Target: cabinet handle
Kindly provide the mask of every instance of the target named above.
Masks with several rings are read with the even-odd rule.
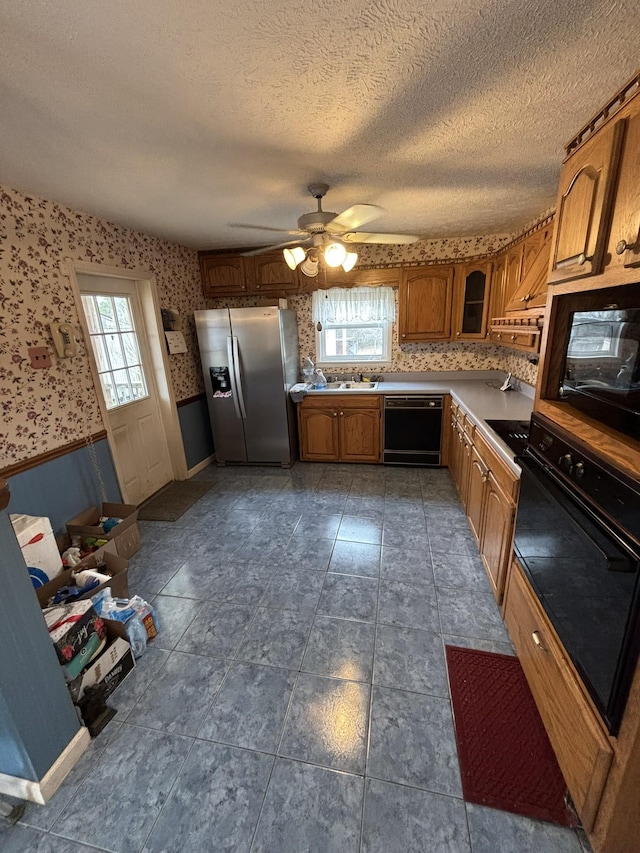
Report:
[[[461,332],[459,330],[456,334],[457,337],[460,337],[461,336]]]
[[[557,262],[555,265],[556,269],[562,269],[566,267],[570,267],[576,264],[580,266],[584,265],[588,261],[592,261],[594,256],[588,256],[583,252],[577,256],[573,256]]]
[[[403,339],[406,338],[406,334],[403,333],[401,336]]]
[[[259,285],[258,283],[256,286],[256,289],[260,289],[261,287],[260,283]]]
[[[489,476],[488,472],[485,472],[481,474],[481,480],[483,483],[488,481],[489,477]]]
[[[333,417],[337,417],[338,414],[337,411],[334,411],[333,413]]]
[[[538,647],[543,651],[546,650],[542,642],[539,632],[537,630],[532,633],[532,637],[534,644]]]
[[[512,340],[510,341],[515,341],[516,339],[516,335],[514,334],[512,334],[510,339]]]
[[[637,241],[631,244],[626,242],[627,241],[623,239],[618,242],[615,249],[617,255],[622,255],[625,251],[630,250],[634,250],[636,246]]]
[[[344,412],[342,410],[340,413],[340,416],[344,416]]]

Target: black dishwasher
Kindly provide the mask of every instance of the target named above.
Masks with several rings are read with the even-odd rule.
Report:
[[[384,423],[383,464],[438,467],[441,463],[441,445],[443,396],[390,396],[384,398]]]

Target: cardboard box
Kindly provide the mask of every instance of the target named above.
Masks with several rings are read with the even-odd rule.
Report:
[[[107,540],[106,544],[94,551],[87,553],[81,562],[83,563],[93,555],[99,556],[106,552],[117,554],[116,540]],[[56,536],[56,544],[61,556],[71,545],[71,538],[66,532]],[[86,540],[94,538],[86,535],[81,535],[81,551],[87,550]]]
[[[136,553],[141,547],[141,540],[137,522],[124,530],[114,539],[116,546],[118,555],[123,558],[128,559]]]
[[[63,568],[61,559],[49,519],[45,517],[36,517],[23,514],[10,514],[10,519],[24,558],[28,568],[36,571],[29,571],[35,587],[52,579],[60,573]]]
[[[134,505],[111,503],[103,503],[101,511],[96,507],[91,507],[84,511],[67,522],[66,527],[70,536],[76,534],[93,536],[116,541],[116,546],[119,556],[128,558],[139,549],[140,545],[139,531],[137,527],[138,508]],[[98,522],[101,516],[122,518],[122,521],[105,534]],[[135,532],[130,529],[135,527]]]
[[[135,663],[127,637],[125,626],[117,621],[105,619],[104,623],[106,627],[108,644],[106,648],[99,657],[88,666],[69,686],[73,701],[79,701],[88,687],[103,682],[105,689],[105,698],[107,698],[135,667]]]
[[[80,568],[98,568],[98,562],[102,559],[105,565],[99,569],[112,576],[111,580],[82,594],[74,600],[79,601],[90,599],[94,595],[106,587],[110,587],[113,597],[129,599],[128,576],[128,561],[114,553],[116,543],[112,541],[97,552],[86,557],[80,564]],[[36,594],[41,607],[45,608],[61,587],[72,585],[72,569],[65,570],[53,580],[36,590]]]
[[[80,654],[91,638],[97,632],[100,637],[104,637],[106,633],[104,622],[97,614],[90,600],[68,604],[57,605],[44,610],[44,618],[61,666],[69,665],[79,653]]]

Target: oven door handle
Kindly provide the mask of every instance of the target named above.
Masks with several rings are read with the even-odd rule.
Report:
[[[537,467],[542,470],[543,475],[528,465],[525,469],[551,501],[559,505],[562,509],[579,527],[607,563],[609,572],[625,572],[629,570],[620,566],[629,566],[629,561],[621,554],[606,549],[606,541],[598,541],[584,525],[585,515],[596,529],[601,529],[622,549],[631,556],[633,561],[639,562],[640,557],[606,520],[597,514],[581,498],[578,494],[570,492],[562,480],[557,476],[553,470],[539,462],[535,457],[529,456]],[[545,480],[550,481],[562,494],[564,498],[560,499],[550,491]]]

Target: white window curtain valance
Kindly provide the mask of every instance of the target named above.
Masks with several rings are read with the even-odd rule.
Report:
[[[395,297],[393,288],[382,286],[375,287],[364,286],[352,288],[336,288],[314,291],[312,298],[312,320],[314,324],[320,323],[322,326],[351,323],[369,323],[395,320]]]

